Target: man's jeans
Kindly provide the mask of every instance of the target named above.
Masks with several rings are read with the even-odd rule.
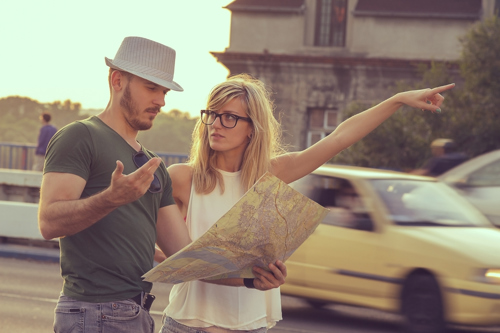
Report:
[[[127,300],[103,303],[93,303],[78,301],[69,297],[61,295],[58,302],[55,310],[54,333],[117,333],[121,332],[150,333],[154,333],[154,321],[151,317],[148,311],[144,309],[132,300]]]

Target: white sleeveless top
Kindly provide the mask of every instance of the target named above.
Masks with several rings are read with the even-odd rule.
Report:
[[[233,330],[251,330],[266,327],[271,328],[282,318],[281,311],[281,300],[279,288],[266,291],[261,291],[244,287],[235,287],[218,285],[197,281],[192,281],[174,285],[169,295],[169,303],[164,312],[169,317],[184,325],[192,327],[204,327],[215,326]],[[242,188],[240,181],[240,172],[231,173],[219,170],[224,179],[225,191],[221,195],[219,185],[208,195],[197,194],[192,184],[186,220],[187,226],[192,240],[199,238],[246,193]]]

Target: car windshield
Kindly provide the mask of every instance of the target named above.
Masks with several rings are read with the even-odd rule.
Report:
[[[413,226],[446,226],[457,227],[484,226],[484,221],[477,211],[444,185],[436,182],[391,179],[393,180],[370,180],[371,183],[385,204],[389,213],[389,217],[396,225]]]

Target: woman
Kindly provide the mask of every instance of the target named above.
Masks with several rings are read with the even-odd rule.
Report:
[[[207,109],[203,111],[193,133],[193,145],[188,163],[169,166],[168,170],[171,175],[174,199],[186,220],[191,239],[195,240],[211,227],[267,170],[285,182],[290,183],[308,174],[340,152],[368,134],[404,104],[438,113],[443,98],[439,93],[452,88],[454,84],[428,89],[400,93],[374,107],[346,120],[330,135],[314,145],[301,152],[284,153],[280,144],[280,125],[273,116],[273,106],[268,92],[262,82],[247,75],[237,75],[214,87],[208,98]],[[266,291],[255,290],[247,283],[247,288],[237,288],[197,281],[174,285],[170,295],[170,303],[165,310],[165,322],[161,332],[265,332],[281,318],[281,309],[279,288]],[[244,286],[242,279],[235,279],[234,286]]]

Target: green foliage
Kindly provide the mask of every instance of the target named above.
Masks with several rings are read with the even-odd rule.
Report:
[[[179,153],[186,154],[189,152],[191,141],[191,135],[197,120],[190,118],[190,114],[186,112],[184,113],[176,109],[173,109],[167,113],[163,112],[159,113],[156,118],[153,126],[150,130],[140,132],[138,136],[138,141],[150,150],[157,152]]]
[[[458,109],[458,116],[454,128],[455,133],[459,133],[462,145],[465,151],[475,155],[500,148],[500,120],[498,108],[500,102],[500,20],[496,15],[475,25],[462,40],[463,50],[461,57],[461,73],[465,80],[465,87],[457,101]]]
[[[46,104],[47,111],[51,113],[52,117],[52,122],[55,127],[60,128],[76,120],[87,118],[85,116],[78,114],[80,113],[81,105],[80,103],[73,103],[69,100],[65,100],[64,102],[56,101],[52,103]]]
[[[353,165],[405,170],[419,168],[431,155],[429,144],[436,138],[452,138],[456,143],[460,150],[473,157],[492,150],[500,149],[500,120],[498,108],[500,100],[500,20],[497,16],[475,24],[462,39],[463,51],[458,62],[460,71],[458,81],[464,82],[463,87],[457,87],[444,93],[446,98],[442,114],[434,114],[404,107],[365,138],[334,158],[332,162]],[[423,79],[415,85],[400,82],[394,87],[394,92],[438,86],[457,81],[452,68],[455,64],[432,63],[430,68],[422,64],[418,69]],[[353,102],[342,115],[345,119],[370,107]]]
[[[42,112],[50,112],[52,116],[52,124],[59,128],[67,124],[72,121],[83,118],[78,115],[81,107],[80,103],[74,103],[69,100],[63,102],[57,101],[50,103],[41,103],[26,97],[14,96],[5,97],[0,99],[0,141],[5,142],[31,144],[36,143],[41,125],[39,117]]]
[[[0,142],[27,144],[36,144],[41,125],[39,117],[42,112],[50,112],[52,116],[52,124],[58,128],[62,127],[76,120],[83,119],[88,115],[80,115],[81,104],[69,101],[55,101],[51,103],[41,103],[26,97],[10,96],[0,99]],[[191,134],[197,119],[191,119],[189,114],[174,109],[167,113],[163,112],[158,114],[152,129],[138,133],[138,140],[146,147],[156,152],[162,152],[188,154],[191,141]]]
[[[500,20],[496,15],[482,22],[477,24],[461,39],[463,47],[461,58],[461,71],[463,76],[467,79],[465,85],[467,90],[472,91],[474,94],[482,96],[481,99],[485,99],[485,97],[494,97],[494,100],[500,100],[500,95],[491,93],[500,91]]]
[[[444,112],[438,115],[404,106],[375,130],[363,139],[335,157],[331,162],[359,166],[383,168],[404,171],[412,170],[423,164],[430,156],[429,144],[436,138],[444,136],[448,138],[450,134],[446,132],[447,124],[453,116],[453,112]],[[393,89],[395,93],[410,90],[443,85],[452,81],[445,63],[431,63],[430,67],[422,65],[417,69],[421,74],[423,80],[413,85],[406,82],[397,82]],[[346,119],[369,108],[374,105],[365,105],[354,102],[343,112],[343,118]],[[446,92],[447,101],[446,110],[450,109],[448,102],[449,92]]]
[[[416,165],[422,164],[428,156],[424,152],[428,150],[428,141],[431,134],[431,126],[428,119],[421,111],[408,108],[404,108],[391,117],[366,137],[343,152],[337,155],[333,160],[334,163],[399,170],[406,170],[411,169]],[[347,118],[361,112],[370,106],[354,103],[349,107],[345,113]]]

